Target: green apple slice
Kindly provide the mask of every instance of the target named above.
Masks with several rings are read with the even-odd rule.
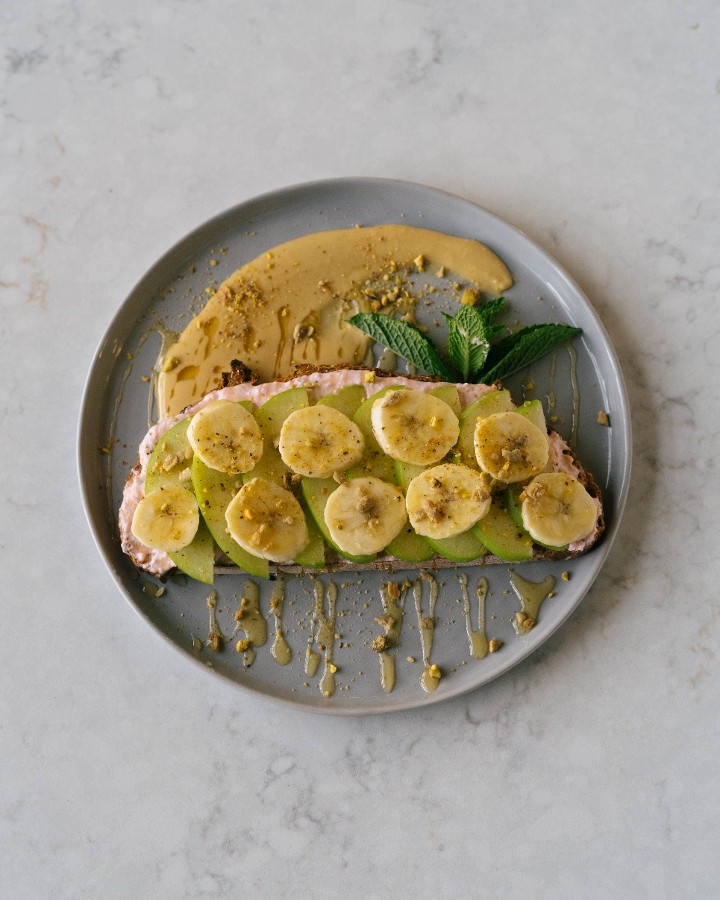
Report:
[[[318,401],[318,405],[325,405],[333,407],[352,419],[361,404],[366,398],[366,394],[364,386],[358,384],[343,387],[332,393],[325,396]]]
[[[167,554],[178,569],[190,577],[205,584],[213,584],[214,580],[215,548],[213,537],[202,517],[201,517],[198,529],[191,543],[179,551],[175,551]]]
[[[484,545],[490,553],[507,562],[518,562],[530,560],[533,555],[533,541],[528,533],[514,522],[503,500],[499,498],[495,498],[487,514],[473,527],[472,532]]]
[[[496,413],[516,410],[508,390],[495,390],[485,394],[466,407],[460,415],[460,428],[458,441],[455,449],[464,464],[477,468],[474,442],[475,426],[478,418],[489,416]]]
[[[295,558],[294,562],[306,568],[323,569],[326,562],[325,553],[326,545],[323,536],[311,514],[306,514],[306,521],[310,538],[309,543],[299,555]]]
[[[323,479],[303,477],[301,481],[302,495],[314,521],[328,546],[332,547],[337,553],[351,561],[360,563],[371,562],[376,558],[376,554],[365,556],[352,556],[342,551],[332,539],[326,523],[324,514],[329,496],[339,485],[332,477]]]
[[[292,388],[273,396],[257,409],[254,414],[263,435],[263,455],[254,468],[243,476],[243,480],[247,482],[256,477],[261,477],[285,487],[286,475],[291,474],[291,470],[283,461],[277,448],[281,427],[285,420],[293,411],[310,406],[307,388]]]
[[[416,465],[398,460],[394,460],[394,465],[395,483],[405,491],[413,479],[427,469],[427,466]]]
[[[144,488],[146,494],[166,485],[178,485],[191,490],[192,485],[188,475],[192,463],[193,455],[187,436],[190,418],[177,423],[158,441],[148,460]],[[176,567],[192,578],[207,584],[213,584],[215,554],[212,536],[201,518],[199,527],[191,543],[179,551],[168,552],[167,554]]]
[[[526,401],[515,409],[517,413],[524,416],[539,428],[543,433],[547,433],[547,425],[541,401],[537,399],[529,401]]]
[[[434,557],[434,552],[426,540],[415,532],[408,522],[403,529],[386,548],[386,552],[397,559],[408,562],[424,562]]]
[[[449,405],[455,414],[459,418],[461,414],[461,403],[458,389],[455,385],[447,384],[434,389],[428,393],[442,400]]]
[[[348,478],[373,476],[393,484],[395,477],[394,460],[383,452],[372,430],[371,417],[372,407],[376,400],[393,390],[403,389],[398,386],[391,386],[382,389],[361,403],[353,416],[353,420],[362,432],[365,442],[365,450],[362,458],[356,465],[347,470],[346,474]]]
[[[454,562],[465,563],[479,559],[486,554],[486,549],[483,543],[470,530],[461,534],[452,537],[439,539],[429,538],[424,538],[435,553]]]
[[[225,518],[225,512],[236,491],[241,485],[241,476],[233,476],[210,469],[196,456],[192,463],[192,479],[201,514],[211,534],[222,551],[240,568],[249,574],[263,578],[269,578],[269,566],[267,561],[251,554],[244,549],[229,535]]]

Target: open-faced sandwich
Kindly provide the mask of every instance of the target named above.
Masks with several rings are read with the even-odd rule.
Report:
[[[308,371],[288,380],[261,384],[235,382],[210,393],[180,415],[158,422],[143,439],[138,461],[126,484],[120,516],[122,547],[138,567],[159,576],[176,566],[200,581],[212,582],[215,565],[233,565],[256,576],[267,576],[271,566],[285,571],[407,567],[574,557],[590,549],[604,530],[599,488],[557,432],[547,429],[539,400],[517,406],[499,385],[441,383],[359,368]]]
[[[477,303],[481,288],[497,296],[513,282],[503,264],[483,245],[402,226],[329,232],[319,256],[303,257],[304,248],[322,240],[314,235],[282,246],[230,276],[186,332],[195,343],[167,353],[161,373],[172,376],[160,406],[164,416],[142,440],[137,462],[126,483],[119,518],[122,547],[138,567],[160,577],[175,567],[208,584],[219,569],[266,577],[274,570],[398,569],[569,558],[591,549],[604,529],[600,490],[562,437],[547,425],[540,400],[516,404],[498,380],[528,360],[533,342],[548,347],[578,332],[565,326],[530,326],[491,344],[503,327],[494,322],[503,298]],[[459,292],[456,316],[448,317],[450,368],[413,324],[415,299],[394,256],[416,252],[409,267],[444,275],[446,258],[470,269],[476,290]],[[393,349],[429,375],[409,377],[363,364],[372,338]],[[307,347],[314,343],[315,364],[293,358],[293,347]],[[232,357],[240,351],[263,382]],[[318,277],[328,268],[328,256],[335,260],[330,278]],[[355,258],[361,252],[373,265],[360,266]]]

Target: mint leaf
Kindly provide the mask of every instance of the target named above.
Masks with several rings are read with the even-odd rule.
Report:
[[[468,382],[483,366],[487,357],[490,347],[487,331],[483,318],[475,307],[464,306],[453,316],[443,313],[448,325],[448,354],[451,365],[460,372],[463,381]]]
[[[481,316],[486,327],[499,315],[505,303],[505,297],[500,297],[491,299],[479,306],[471,307]],[[500,329],[504,326],[493,326],[495,328]]]
[[[351,324],[365,332],[377,342],[389,348],[407,361],[429,375],[436,375],[452,383],[456,378],[443,361],[427,337],[415,327],[405,322],[378,313],[359,313],[347,319]]]
[[[503,379],[534,362],[571,338],[581,333],[581,328],[560,324],[539,324],[527,326],[499,341],[492,346],[478,380],[488,384]]]

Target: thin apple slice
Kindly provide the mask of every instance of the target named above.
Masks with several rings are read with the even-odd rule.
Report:
[[[192,485],[190,474],[193,456],[187,435],[190,419],[185,419],[173,426],[158,442],[148,460],[144,489],[148,493],[166,485],[179,485],[191,491]],[[167,554],[176,567],[192,578],[211,585],[214,580],[215,549],[212,536],[201,517],[200,524],[193,540],[184,548]]]
[[[507,562],[518,562],[530,560],[533,555],[533,543],[532,539],[522,526],[518,527],[511,516],[503,499],[495,497],[489,511],[472,529],[473,533],[484,545],[490,553]]]
[[[215,471],[204,464],[199,458],[195,457],[192,463],[192,479],[201,514],[210,532],[220,548],[236,565],[249,574],[263,578],[269,578],[269,562],[251,554],[241,547],[237,543],[228,533],[225,512],[235,493],[242,485],[242,478]]]
[[[508,390],[494,390],[483,395],[465,408],[460,415],[460,427],[459,438],[454,451],[459,454],[461,462],[477,469],[477,462],[475,454],[474,437],[477,418],[486,417],[499,412],[513,411],[515,407]]]
[[[285,420],[293,411],[310,406],[307,388],[291,388],[270,398],[253,413],[263,434],[263,455],[254,468],[242,478],[246,482],[256,477],[261,477],[285,487],[286,478],[292,473],[281,458],[277,448],[281,427]]]

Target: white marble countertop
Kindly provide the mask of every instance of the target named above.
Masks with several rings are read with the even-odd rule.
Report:
[[[1,600],[8,618],[0,696],[0,896],[22,898],[408,897],[707,898],[720,896],[717,756],[720,721],[718,555],[712,544],[720,415],[711,391],[717,389],[720,96],[717,3],[480,3],[281,3],[276,1],[4,3],[0,8],[1,50],[0,414],[7,466],[0,503]],[[145,270],[176,240],[220,210],[264,191],[307,180],[347,175],[383,176],[425,183],[469,198],[520,227],[566,267],[587,293],[611,336],[627,380],[635,428],[634,476],[626,515],[606,567],[572,619],[528,661],[483,689],[427,709],[362,719],[328,718],[280,707],[198,672],[147,628],[124,601],[98,555],[84,518],[75,471],[76,428],[84,380],[98,342],[118,306]]]

